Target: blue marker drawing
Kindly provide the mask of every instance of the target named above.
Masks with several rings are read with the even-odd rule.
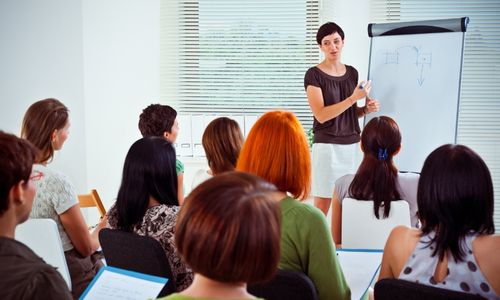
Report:
[[[427,52],[423,52],[419,47],[407,45],[399,47],[392,51],[386,50],[383,54],[385,57],[385,64],[395,64],[395,65],[411,63],[415,65],[419,70],[417,81],[418,85],[422,86],[425,80],[424,71],[424,66],[430,69],[432,65],[432,53]],[[406,56],[411,53],[414,53],[414,58],[412,57],[413,55]],[[410,53],[407,52],[409,49]]]

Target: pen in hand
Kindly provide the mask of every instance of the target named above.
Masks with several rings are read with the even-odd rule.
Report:
[[[359,85],[359,87],[360,89],[364,89],[367,84],[371,82],[371,80],[367,80],[369,81],[362,81]]]

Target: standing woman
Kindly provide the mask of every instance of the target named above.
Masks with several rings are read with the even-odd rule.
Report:
[[[93,278],[102,264],[98,258],[92,255],[99,248],[98,235],[99,230],[107,223],[105,218],[100,222],[95,230],[90,234],[81,212],[74,187],[67,176],[49,168],[47,165],[52,161],[55,151],[61,150],[68,136],[70,124],[67,106],[57,100],[50,98],[36,102],[29,107],[23,119],[21,136],[29,141],[38,148],[40,154],[36,157],[33,171],[43,174],[42,178],[35,182],[37,191],[30,218],[49,218],[54,220],[58,226],[63,248],[71,277],[73,298],[78,298]]]
[[[358,72],[354,67],[341,63],[341,56],[344,45],[344,32],[337,24],[330,22],[322,25],[317,32],[316,39],[320,49],[324,54],[324,59],[320,64],[309,69],[305,75],[304,84],[307,94],[308,101],[314,116],[313,133],[314,131],[312,193],[315,198],[315,206],[321,209],[326,216],[330,205],[334,183],[339,177],[354,171],[355,167],[355,154],[357,150],[356,145],[360,140],[360,131],[358,119],[369,113],[379,110],[379,102],[368,97],[372,82],[363,82],[358,86]],[[357,107],[357,101],[367,97],[366,105],[362,107]]]

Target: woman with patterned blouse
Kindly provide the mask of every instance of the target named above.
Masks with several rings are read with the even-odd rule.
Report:
[[[424,285],[478,295],[486,299],[500,299],[500,234],[496,234],[493,217],[494,207],[494,194],[492,178],[488,167],[479,155],[466,146],[455,144],[447,144],[436,149],[425,160],[418,185],[417,200],[422,227],[418,229],[399,226],[393,229],[385,245],[379,279],[394,278],[419,283]]]
[[[146,137],[135,142],[129,150],[125,160],[121,183],[116,202],[110,209],[107,215],[110,228],[122,230],[153,238],[160,242],[167,256],[176,283],[177,291],[181,291],[192,283],[193,274],[190,268],[183,263],[177,252],[174,242],[175,226],[179,209],[177,194],[176,155],[173,146],[166,140],[160,137]]]

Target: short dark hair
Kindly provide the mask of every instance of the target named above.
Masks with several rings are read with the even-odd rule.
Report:
[[[439,147],[426,158],[421,173],[418,186],[417,201],[419,212],[419,216],[422,222],[422,235],[435,231],[435,235],[428,246],[435,244],[433,255],[438,254],[442,260],[446,252],[450,251],[456,261],[462,261],[466,252],[462,247],[465,236],[472,233],[481,234],[494,234],[493,214],[494,204],[492,179],[488,167],[478,154],[466,146],[460,145],[447,144]]]
[[[26,139],[39,149],[39,156],[36,160],[36,163],[42,163],[51,160],[54,154],[54,149],[52,145],[52,135],[55,129],[59,130],[63,128],[69,119],[68,108],[58,100],[53,98],[48,98],[34,103],[29,107],[24,116],[22,124],[21,137]]]
[[[397,124],[392,118],[385,116],[372,118],[365,126],[361,135],[361,144],[364,154],[363,159],[349,188],[349,193],[353,198],[363,200],[374,200],[374,215],[380,220],[379,211],[380,206],[384,208],[383,217],[388,218],[390,210],[390,202],[394,200],[400,200],[400,195],[397,189],[397,170],[393,162],[393,155],[400,149],[401,143],[401,136],[399,128]]]
[[[117,228],[127,231],[132,231],[134,225],[141,221],[148,207],[149,199],[150,196],[154,197],[160,204],[173,205],[179,205],[177,195],[176,155],[173,147],[166,139],[159,137],[146,137],[138,140],[131,146],[126,156],[123,171],[122,180],[117,197],[116,206],[118,215],[117,222]]]
[[[321,25],[317,32],[316,39],[318,45],[321,45],[322,39],[326,36],[336,33],[340,35],[341,39],[344,40],[344,32],[340,26],[333,22],[328,22],[322,25]]]
[[[33,164],[36,158],[38,151],[29,141],[19,138],[14,135],[0,131],[0,217],[8,208],[8,196],[11,188],[21,181],[28,182],[32,169]]]
[[[171,107],[167,105],[155,104],[151,104],[142,111],[144,112],[141,113],[138,125],[140,131],[143,137],[154,136],[158,136],[162,137],[165,131],[170,133],[176,117],[177,117],[177,111]]]
[[[238,172],[225,172],[204,182],[194,189],[186,199],[178,217],[175,235],[176,246],[187,264],[197,273],[216,281],[228,283],[234,283],[247,282],[252,283],[264,281],[270,279],[276,271],[280,255],[280,214],[279,203],[275,198],[276,187],[254,175]]]
[[[209,167],[214,174],[219,174],[228,171],[234,171],[238,157],[243,144],[243,135],[237,122],[227,117],[220,117],[209,123],[203,134],[202,142],[206,155]]]

